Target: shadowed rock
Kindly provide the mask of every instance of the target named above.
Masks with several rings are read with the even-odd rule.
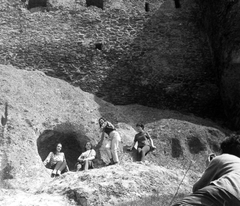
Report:
[[[180,142],[177,138],[172,138],[172,157],[176,158],[181,156],[183,153]]]

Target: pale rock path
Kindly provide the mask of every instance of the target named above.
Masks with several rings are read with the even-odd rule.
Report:
[[[26,192],[19,190],[2,190],[4,189],[0,190],[0,205],[3,206],[71,206],[76,204],[72,202],[70,202],[67,198],[67,197],[57,194],[34,194]]]

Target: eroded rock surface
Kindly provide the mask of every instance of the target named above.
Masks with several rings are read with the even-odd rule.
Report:
[[[1,126],[0,147],[0,175],[1,191],[6,196],[0,200],[0,205],[8,205],[9,198],[16,197],[15,202],[21,195],[25,197],[29,195],[29,206],[36,197],[38,201],[46,196],[47,200],[53,193],[56,202],[64,200],[66,205],[73,205],[85,201],[92,205],[97,202],[106,202],[110,205],[117,204],[119,200],[127,202],[131,201],[131,197],[139,197],[150,194],[154,190],[159,189],[162,194],[169,189],[169,195],[172,196],[177,186],[179,179],[190,165],[190,170],[184,181],[183,190],[188,193],[192,184],[197,177],[205,169],[205,160],[208,152],[218,152],[218,144],[225,136],[222,129],[210,121],[191,116],[187,116],[173,111],[154,109],[137,105],[117,106],[108,103],[61,80],[46,76],[43,72],[18,70],[11,66],[0,65],[0,110],[4,116],[5,105],[8,101],[8,120],[5,126]],[[83,173],[68,173],[57,179],[52,180],[41,162],[58,142],[63,142],[63,150],[72,171],[77,158],[83,150],[84,144],[90,140],[98,151],[100,139],[98,121],[102,115],[114,124],[115,124],[122,137],[121,152],[120,157],[121,165],[102,168],[99,153],[95,165],[99,168]],[[131,144],[136,133],[134,127],[137,122],[143,122],[152,137],[157,149],[146,157],[152,164],[142,165],[134,163],[134,152],[128,152],[127,147]],[[48,205],[43,202],[41,205]]]
[[[70,162],[71,166],[84,149],[84,144],[90,140],[95,146],[99,140],[99,131],[98,120],[100,116],[108,116],[101,112],[101,107],[106,108],[102,111],[112,111],[111,118],[118,122],[120,118],[113,114],[114,106],[102,101],[90,94],[82,91],[78,88],[73,87],[63,81],[45,76],[42,72],[30,72],[17,70],[12,67],[1,66],[0,69],[1,98],[0,99],[2,112],[4,109],[4,103],[8,101],[9,114],[7,124],[2,129],[1,138],[2,142],[1,149],[1,160],[2,164],[0,173],[2,181],[9,187],[30,187],[22,182],[24,178],[35,178],[45,174],[41,158],[43,159],[47,156],[48,152],[54,149],[57,142],[61,142],[65,145],[63,151],[73,153],[68,155],[66,159],[76,158]],[[44,150],[49,148],[49,151]]]
[[[151,195],[157,192],[159,196],[169,196],[169,202],[178,188],[177,187],[184,175],[184,170],[180,170],[174,171],[155,165],[151,163],[141,164],[126,162],[117,166],[111,166],[99,169],[88,171],[90,172],[69,173],[61,177],[54,180],[42,190],[39,190],[39,194],[43,193],[52,194],[62,194],[68,196],[69,199],[80,205],[84,205],[85,201],[89,205],[97,205],[96,202],[100,205],[115,205]],[[185,178],[179,193],[184,193],[192,191],[189,183],[192,179]],[[195,173],[191,173],[194,177]]]

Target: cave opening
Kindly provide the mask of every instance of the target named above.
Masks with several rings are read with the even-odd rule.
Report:
[[[47,7],[47,0],[29,0],[27,8],[29,9],[37,7]]]
[[[74,170],[78,158],[83,151],[84,153],[84,145],[90,140],[86,137],[80,137],[75,133],[62,133],[57,131],[51,130],[45,130],[39,137],[37,140],[37,144],[38,152],[42,160],[43,161],[44,161],[50,152],[54,152],[58,143],[62,143],[62,151],[60,152],[64,152],[66,158],[67,164],[70,170]]]
[[[187,142],[189,149],[190,153],[193,154],[197,154],[201,152],[201,151],[205,151],[206,149],[206,148],[205,144],[201,141],[199,137],[193,136],[188,136],[187,138]]]
[[[176,138],[172,138],[172,145],[171,143],[172,151],[172,156],[173,158],[177,158],[183,155],[183,153],[181,145],[180,140]]]

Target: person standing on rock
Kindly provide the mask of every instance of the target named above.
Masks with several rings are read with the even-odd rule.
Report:
[[[100,149],[100,154],[101,158],[105,164],[105,166],[109,166],[107,165],[111,164],[112,160],[111,145],[111,140],[109,136],[105,133],[102,133],[105,135],[101,137],[104,139],[101,140],[102,142]]]
[[[202,176],[194,185],[192,194],[184,198],[179,202],[174,204],[173,206],[183,206],[187,205],[192,206],[198,205],[205,206],[240,206],[240,136],[234,134],[229,137],[222,142],[220,146],[221,148],[222,154],[218,156],[213,156],[208,158],[209,164]]]
[[[116,130],[113,124],[112,124],[108,121],[101,117],[99,120],[100,130],[102,133],[102,139],[103,139],[105,134],[103,133],[106,133],[111,141],[111,147],[110,145],[111,151],[111,153],[113,162],[109,164],[118,164],[119,162],[118,151],[121,140],[121,136],[120,135]],[[110,154],[109,157],[110,158],[111,158]]]
[[[145,156],[149,153],[152,148],[152,150],[156,149],[150,136],[145,130],[144,132],[144,125],[139,123],[135,125],[138,132],[135,136],[134,141],[132,145],[129,149],[130,150],[132,150],[136,143],[138,143],[137,150],[137,161],[139,161],[143,162],[145,160]]]
[[[99,120],[99,123],[101,135],[101,143],[100,154],[101,158],[107,167],[109,165],[113,162],[112,158],[111,145],[111,140],[109,136],[103,131],[104,127],[109,126],[107,127],[115,128],[114,125],[113,125],[104,118],[102,116]]]
[[[68,169],[64,153],[62,151],[61,153],[62,145],[61,143],[58,143],[56,147],[56,148],[55,152],[50,152],[46,159],[45,158],[44,162],[43,162],[46,167],[49,162],[50,166],[50,170],[51,169],[53,170],[51,176],[51,177],[60,176],[63,170],[65,170],[67,171]]]
[[[102,134],[103,135],[104,135],[104,131],[103,131],[105,127],[107,127],[115,129],[114,125],[110,122],[105,119],[106,118],[101,117],[99,120],[100,131]]]
[[[77,171],[80,171],[82,167],[85,171],[87,170],[94,167],[93,164],[93,160],[95,159],[96,155],[96,153],[94,149],[92,149],[92,145],[91,142],[87,142],[85,145],[85,152],[84,152],[79,156],[77,166]]]

